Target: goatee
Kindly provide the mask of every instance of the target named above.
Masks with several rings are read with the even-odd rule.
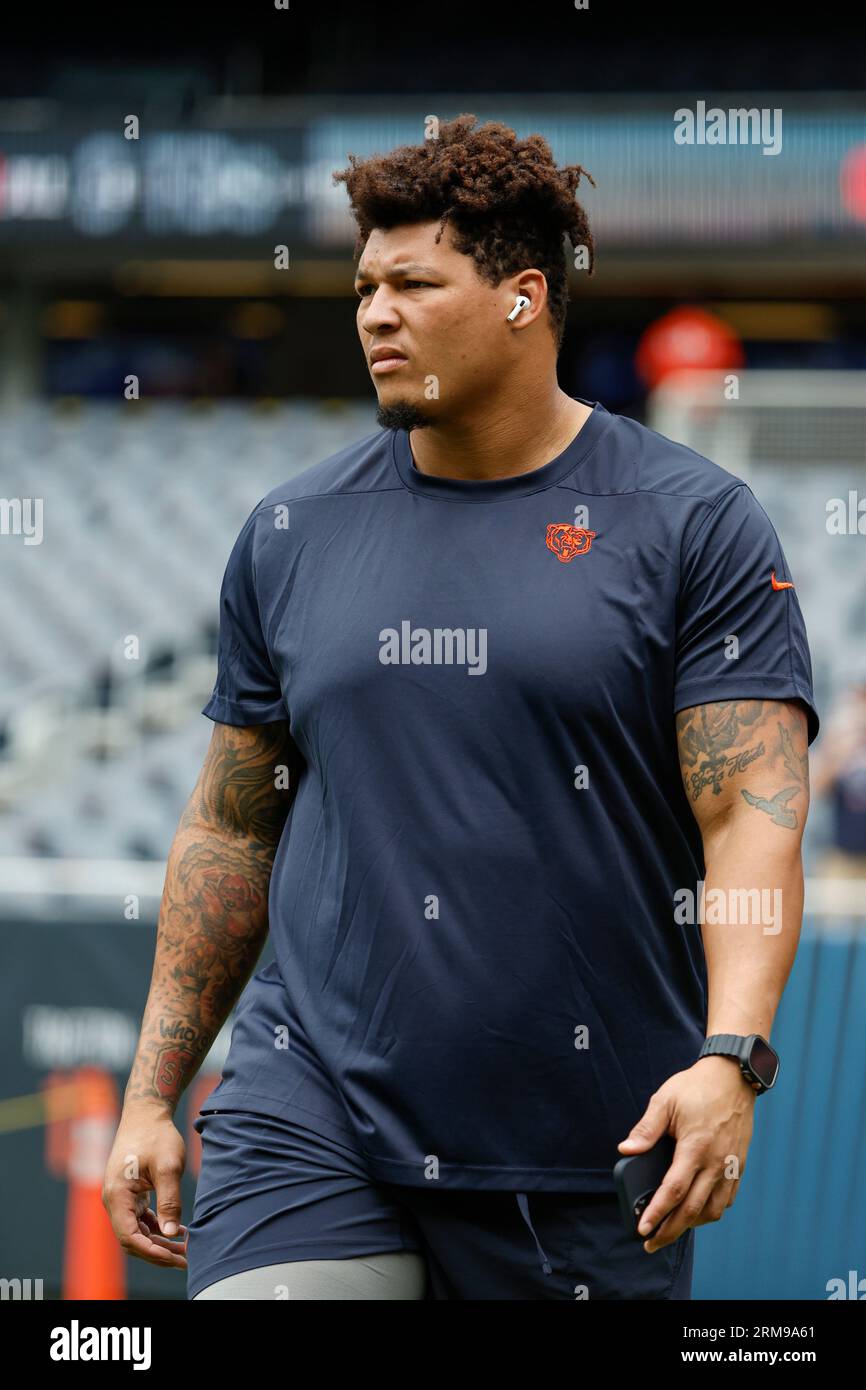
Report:
[[[377,424],[384,429],[402,429],[407,431],[431,425],[433,421],[429,415],[420,407],[408,401],[400,401],[387,405],[378,404],[376,416]]]

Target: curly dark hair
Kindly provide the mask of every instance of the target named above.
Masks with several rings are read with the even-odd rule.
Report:
[[[435,240],[440,241],[446,220],[451,223],[455,249],[473,257],[479,275],[492,285],[528,267],[540,269],[546,277],[553,333],[558,353],[564,336],[568,297],[568,284],[563,239],[566,234],[574,247],[587,247],[591,275],[596,255],[586,213],[573,195],[583,175],[595,186],[594,178],[578,164],[557,168],[547,141],[536,133],[521,141],[506,124],[490,121],[475,129],[476,116],[464,113],[439,126],[438,137],[361,160],[349,154],[350,167],[333,173],[333,183],[345,182],[358,232],[354,249],[356,262],[372,230],[441,219]]]

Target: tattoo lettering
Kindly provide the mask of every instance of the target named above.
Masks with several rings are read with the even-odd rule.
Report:
[[[733,751],[756,731],[753,727],[759,722],[763,705],[761,701],[726,701],[692,707],[677,714],[676,721],[679,749],[684,779],[694,802],[709,785],[716,796],[720,794],[724,778],[733,776],[765,753],[763,740],[752,747]],[[696,769],[686,774],[686,768]]]
[[[690,774],[688,784],[692,794],[692,800],[697,800],[706,785],[712,786],[714,794],[720,794],[722,781],[725,776],[731,777],[742,770],[765,752],[763,742],[755,747],[729,757],[705,762],[697,772]]]
[[[197,1038],[196,1029],[184,1025],[178,1019],[171,1023],[167,1020],[160,1019],[160,1036],[177,1041],[193,1042]]]

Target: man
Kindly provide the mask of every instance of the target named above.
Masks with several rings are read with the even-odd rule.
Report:
[[[210,750],[170,851],[153,979],[104,1197],[128,1253],[189,1271],[189,1298],[690,1298],[694,1227],[718,1219],[734,1199],[750,1142],[756,1089],[772,1085],[771,1024],[795,954],[802,909],[800,842],[808,806],[807,745],[818,731],[804,623],[775,531],[745,483],[689,450],[557,387],[556,362],[567,308],[563,237],[593,249],[584,211],[573,201],[580,167],[557,170],[545,141],[465,116],[442,126],[436,139],[343,170],[358,226],[358,331],[378,397],[380,430],[273,490],[252,510],[235,543],[222,584],[218,682],[204,712],[217,722]],[[183,1146],[171,1114],[254,967],[269,926],[277,959],[255,975],[241,1002],[222,1079],[201,1110],[202,1167],[188,1239],[178,1227]],[[637,1240],[620,1218],[612,1170],[619,1158],[647,1151],[668,1132],[677,1148]],[[139,1154],[141,1177],[125,1179],[122,1160]]]

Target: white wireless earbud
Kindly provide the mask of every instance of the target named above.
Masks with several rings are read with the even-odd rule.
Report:
[[[514,320],[522,310],[530,305],[530,299],[521,294],[516,297],[515,301],[515,305],[513,309],[507,316],[507,321]]]

